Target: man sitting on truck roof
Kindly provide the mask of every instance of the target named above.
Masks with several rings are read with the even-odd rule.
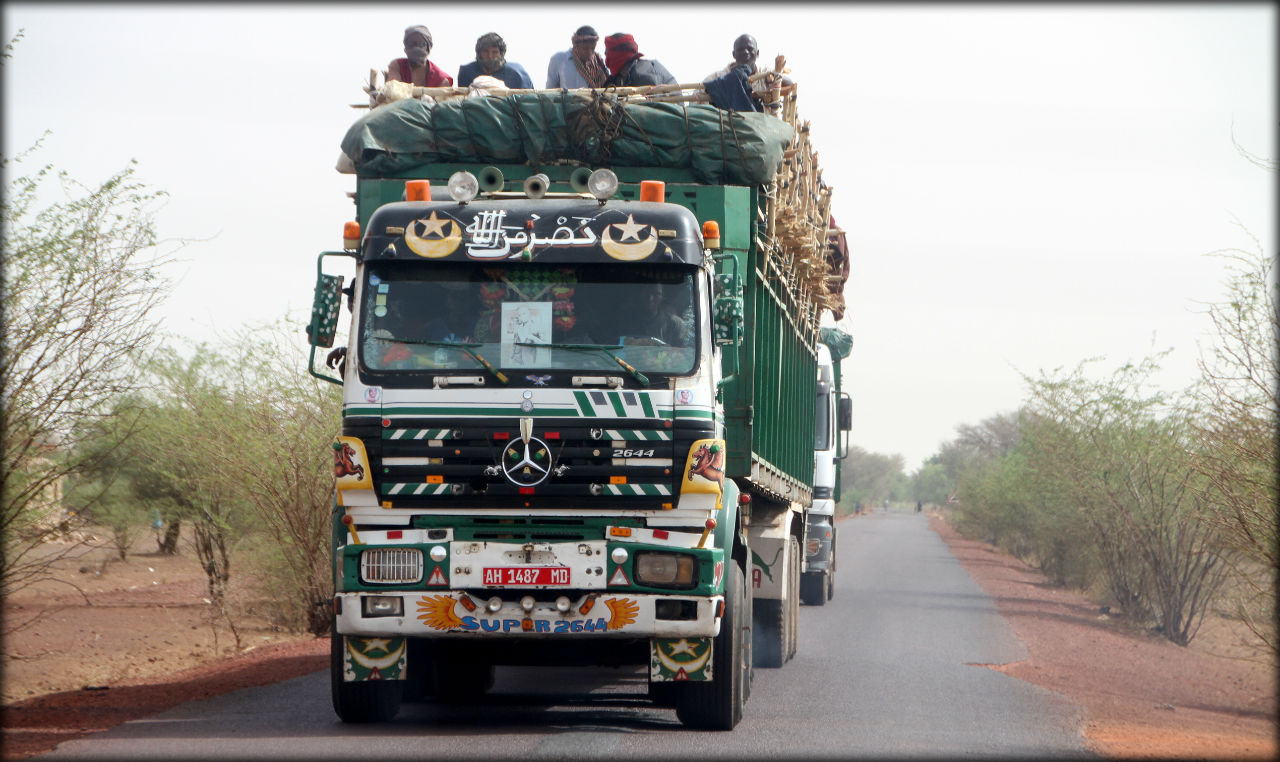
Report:
[[[469,86],[477,76],[488,75],[503,81],[510,89],[533,89],[531,77],[520,64],[505,60],[507,47],[502,37],[496,33],[490,32],[478,38],[475,46],[476,60],[461,66],[458,73],[457,84],[461,87]]]
[[[386,75],[387,80],[401,81],[414,85],[430,87],[451,86],[454,80],[440,67],[427,59],[433,44],[431,33],[425,25],[416,25],[406,28],[404,35],[404,50],[407,57],[394,59],[389,65]]]
[[[754,37],[749,34],[743,34],[735,39],[732,53],[733,61],[723,68],[704,78],[704,83],[719,79],[730,73],[733,69],[743,66],[748,67],[748,76],[762,72],[767,73],[774,73],[771,67],[758,67],[757,62],[759,51],[758,45]],[[752,93],[758,98],[766,95],[770,85],[770,77],[762,77],[750,83]],[[779,75],[783,86],[792,84],[792,80],[784,75]]]
[[[549,62],[546,86],[548,89],[563,88],[567,89],[603,87],[609,73],[601,56],[595,51],[599,36],[593,27],[584,25],[578,28],[571,37],[572,45],[571,49],[553,54]]]
[[[644,54],[639,52],[637,44],[632,34],[616,33],[606,38],[605,42],[606,50],[605,61],[611,75],[605,83],[606,87],[627,87],[669,84],[677,84],[677,79],[657,60],[643,58]]]

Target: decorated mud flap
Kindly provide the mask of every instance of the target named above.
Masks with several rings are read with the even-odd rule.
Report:
[[[713,653],[713,638],[655,638],[651,639],[650,681],[654,682],[701,681],[712,681],[713,675],[712,657]]]
[[[382,638],[344,637],[343,662],[343,681],[348,682],[358,682],[380,680],[401,680],[405,678],[407,650],[405,638]]]

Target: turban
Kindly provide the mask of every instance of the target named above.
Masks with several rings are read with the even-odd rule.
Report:
[[[420,34],[425,38],[428,50],[433,46],[433,40],[430,30],[425,25],[414,25],[406,28],[404,34],[406,44],[412,34]]]

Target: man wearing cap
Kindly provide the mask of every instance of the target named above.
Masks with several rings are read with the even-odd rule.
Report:
[[[507,47],[502,37],[496,33],[490,32],[478,38],[475,46],[476,60],[461,66],[458,74],[457,83],[459,87],[468,87],[477,76],[486,75],[501,80],[509,89],[533,89],[531,77],[520,64],[505,60]]]
[[[609,74],[603,59],[595,50],[599,37],[593,27],[583,25],[572,36],[572,48],[552,55],[549,63],[546,86],[549,89],[602,88]]]
[[[432,35],[425,25],[416,25],[406,28],[404,35],[404,50],[407,57],[394,59],[389,65],[386,75],[387,80],[394,80],[427,87],[451,86],[454,80],[442,69],[427,59],[432,47]]]
[[[640,53],[632,35],[617,32],[605,39],[606,52],[605,59],[610,75],[605,86],[627,87],[666,84],[677,84],[677,79],[657,60],[643,58],[644,54]]]

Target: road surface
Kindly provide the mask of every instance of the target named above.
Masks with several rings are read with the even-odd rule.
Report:
[[[1084,712],[1065,698],[983,666],[1023,660],[1027,652],[983,592],[955,560],[922,514],[878,512],[841,523],[836,598],[821,607],[801,607],[800,652],[782,670],[758,669],[742,723],[731,733],[686,731],[670,709],[654,708],[646,699],[643,672],[500,667],[493,692],[479,703],[455,706],[407,704],[392,723],[369,726],[342,725],[331,709],[327,671],[197,702],[62,745],[41,759],[421,759],[606,759],[684,757],[715,759],[811,759],[825,757],[1089,757],[1081,732]]]

